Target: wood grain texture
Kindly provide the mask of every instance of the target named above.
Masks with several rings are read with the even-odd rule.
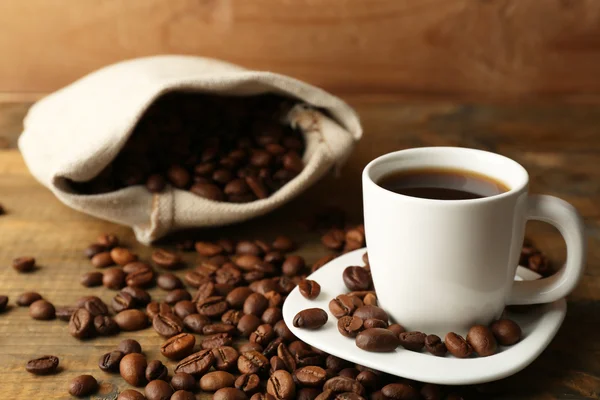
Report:
[[[255,69],[270,70],[294,76],[338,93],[413,93],[435,96],[498,98],[587,96],[600,93],[600,3],[594,0],[370,0],[251,0],[105,0],[101,1],[45,0],[4,0],[0,5],[0,55],[0,92],[50,92],[104,65],[130,58],[166,53],[199,55],[219,58]]]
[[[473,390],[485,399],[592,399],[600,397],[600,350],[597,339],[597,330],[600,325],[600,153],[600,106],[532,105],[480,105],[445,102],[378,102],[350,97],[349,101],[361,115],[366,134],[338,179],[327,177],[294,201],[271,215],[233,227],[201,232],[208,237],[271,238],[278,232],[288,233],[302,244],[300,252],[310,263],[324,253],[317,235],[304,232],[297,227],[296,218],[328,204],[341,204],[356,221],[361,214],[360,171],[369,160],[383,153],[408,147],[431,145],[462,145],[500,152],[521,162],[530,172],[533,192],[557,195],[573,203],[584,216],[589,238],[588,264],[584,279],[569,298],[568,313],[563,326],[549,348],[530,366],[516,375],[498,382],[479,386]],[[130,230],[73,211],[59,202],[30,176],[19,153],[13,148],[27,103],[13,103],[0,105],[0,134],[10,149],[0,149],[0,201],[9,213],[0,218],[0,292],[10,295],[12,304],[20,292],[35,289],[57,305],[69,304],[83,295],[96,294],[108,302],[114,293],[103,289],[86,289],[78,284],[79,275],[92,269],[80,253],[100,232],[115,232],[146,260],[152,250],[136,244]],[[92,373],[103,382],[103,394],[92,399],[114,399],[116,390],[128,387],[118,376],[102,373],[96,366],[98,357],[126,336],[141,341],[149,358],[162,358],[155,349],[162,340],[151,330],[82,342],[69,337],[64,321],[40,322],[31,320],[24,308],[12,308],[0,316],[0,373],[2,390],[13,399],[45,398],[65,399],[69,378],[84,373]],[[532,223],[528,225],[529,236],[559,265],[565,257],[564,245],[557,231],[545,224]],[[49,353],[61,357],[62,372],[48,377],[32,376],[24,371],[24,363],[31,357]],[[14,257],[27,254],[37,257],[41,268],[32,274],[19,275],[8,266]],[[164,299],[165,292],[153,288],[151,292],[155,299]],[[196,260],[195,254],[187,254],[186,259],[191,266]],[[205,394],[197,397],[208,400],[211,395]]]

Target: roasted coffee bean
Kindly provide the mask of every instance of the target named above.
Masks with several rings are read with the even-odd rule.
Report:
[[[200,388],[204,391],[213,392],[226,387],[233,387],[235,380],[234,376],[228,372],[224,371],[214,371],[206,374],[200,378],[199,383]]]
[[[436,335],[427,335],[425,339],[425,347],[427,351],[436,356],[440,356],[440,357],[445,355],[447,351],[446,345],[442,342],[440,337]]]
[[[223,346],[227,346],[231,345],[233,340],[230,334],[224,333],[215,334],[210,336],[205,337],[201,343],[201,347],[204,349],[212,349]]]
[[[320,353],[315,351],[315,349],[308,350],[298,350],[295,355],[295,360],[298,367],[311,366],[322,366],[324,362],[325,356]]]
[[[133,386],[139,387],[145,384],[145,373],[147,366],[147,361],[145,355],[138,353],[132,353],[124,355],[119,365],[120,376],[128,383]]]
[[[305,387],[305,388],[300,389],[297,393],[296,399],[299,400],[315,400],[321,393],[320,389],[314,388]]]
[[[356,337],[356,346],[364,350],[375,352],[387,352],[395,350],[401,342],[394,333],[384,328],[372,328],[361,331]]]
[[[191,300],[192,298],[191,294],[186,290],[184,289],[175,289],[166,294],[165,301],[165,302],[170,305],[172,306],[178,302],[184,300]]]
[[[229,181],[224,188],[224,193],[227,195],[244,195],[250,192],[250,188],[246,183],[245,179],[238,178]]]
[[[448,351],[454,356],[458,358],[467,358],[472,354],[473,350],[471,346],[464,338],[457,334],[450,331],[445,337],[444,341]]]
[[[121,330],[126,331],[135,331],[143,329],[148,326],[148,318],[142,311],[135,309],[130,310],[125,310],[117,314],[114,318]]]
[[[249,254],[253,255],[258,256],[262,255],[263,251],[262,250],[255,242],[245,240],[241,240],[243,241],[240,241],[236,244],[235,253],[240,255],[243,254]]]
[[[368,390],[375,390],[379,388],[379,384],[380,380],[379,376],[371,370],[364,370],[357,375],[356,380],[364,386]]]
[[[269,193],[267,188],[263,182],[260,177],[250,176],[245,176],[245,182],[255,196],[259,199],[263,199],[268,197]]]
[[[107,315],[109,312],[108,308],[104,302],[100,298],[94,297],[89,299],[84,302],[83,307],[84,308],[89,311],[92,316],[103,315]]]
[[[344,316],[338,320],[337,326],[340,333],[344,336],[352,338],[356,337],[360,331],[361,331],[366,327],[363,327],[363,320],[357,317],[351,316]]]
[[[50,320],[55,318],[55,309],[53,305],[49,302],[45,300],[41,299],[33,302],[29,307],[29,314],[33,319],[40,320]],[[6,303],[8,302],[8,298],[6,298]],[[4,309],[6,306],[4,304]]]
[[[96,240],[96,244],[100,245],[108,249],[111,249],[115,247],[119,244],[119,241],[117,236],[113,234],[106,233],[98,236]]]
[[[232,347],[228,346],[220,346],[211,350],[213,354],[215,361],[214,368],[218,370],[223,370],[223,371],[232,369],[236,365],[239,354],[237,350]]]
[[[552,274],[552,268],[551,264],[547,258],[544,254],[538,252],[538,253],[533,254],[528,258],[527,267],[533,271],[538,273],[543,276],[548,276]]]
[[[173,308],[174,313],[180,318],[182,319],[191,314],[195,314],[197,312],[195,303],[189,300],[183,300],[178,302],[177,302]]]
[[[467,335],[466,340],[471,346],[476,353],[481,357],[486,357],[495,354],[497,349],[497,343],[491,330],[487,327],[483,325],[476,325],[471,327]]]
[[[283,319],[282,311],[281,308],[273,307],[271,307],[266,309],[261,318],[262,321],[267,324],[273,325],[279,321]]]
[[[195,400],[196,398],[194,394],[192,392],[183,390],[177,390],[170,398],[170,400]]]
[[[117,400],[147,400],[145,396],[139,392],[135,390],[131,389],[128,389],[122,392],[121,392],[117,398]]]
[[[263,348],[260,344],[247,342],[239,346],[239,353],[247,352],[248,351],[252,351],[263,352]]]
[[[238,389],[234,388],[223,388],[215,392],[211,400],[249,400],[245,393]]]
[[[69,332],[72,336],[76,338],[81,339],[85,338],[93,334],[94,330],[93,318],[89,311],[84,308],[79,308],[72,314],[69,323]]]
[[[264,350],[262,352],[265,357],[269,358],[277,354],[277,349],[279,345],[283,343],[283,339],[279,338],[276,338],[271,341],[265,346],[263,346]],[[257,343],[255,342],[250,342],[253,343]]]
[[[404,327],[402,325],[398,324],[392,324],[388,326],[387,329],[393,332],[397,336],[401,333],[405,332],[406,331]]]
[[[145,264],[140,264],[134,271],[127,273],[125,280],[127,286],[137,288],[147,287],[152,285],[154,281],[154,271],[150,267]]]
[[[363,306],[362,301],[358,297],[341,294],[336,297],[329,302],[329,310],[336,318],[340,318],[344,316],[352,315],[358,308]]]
[[[152,193],[159,193],[163,191],[166,185],[166,181],[162,175],[158,174],[153,174],[148,177],[146,181],[146,188]]]
[[[216,185],[208,183],[195,183],[190,189],[191,192],[198,196],[214,201],[224,201],[225,197],[223,193],[220,188]]]
[[[203,327],[203,329],[202,333],[205,335],[211,335],[221,333],[226,333],[230,335],[232,335],[236,333],[236,327],[232,325],[223,323],[213,323],[215,324],[210,324]]]
[[[375,306],[371,306],[365,305],[366,306],[359,307],[354,311],[353,315],[358,317],[364,320],[371,319],[377,319],[388,322],[388,315],[384,310],[379,307]]]
[[[255,331],[261,324],[262,322],[260,318],[253,314],[245,314],[240,320],[236,327],[242,336],[249,337],[251,333]]]
[[[283,294],[287,295],[288,294],[294,289],[299,281],[300,280],[295,280],[286,276],[281,276],[277,278],[273,278],[275,279],[278,286],[278,288],[274,289],[265,290],[264,292],[266,292],[272,290],[276,290]]]
[[[124,287],[126,283],[126,274],[122,269],[118,268],[114,268],[105,271],[103,275],[103,284],[106,288],[114,290],[118,290]]]
[[[301,385],[311,387],[320,387],[327,379],[327,372],[323,368],[316,366],[308,366],[297,369],[294,373],[296,379]]]
[[[160,350],[161,354],[167,358],[173,360],[179,360],[190,355],[193,351],[196,341],[194,336],[190,334],[186,333],[181,333],[177,335],[170,338],[161,345]]]
[[[222,284],[235,285],[239,284],[242,280],[242,274],[240,270],[235,267],[233,263],[226,263],[216,272],[215,277],[215,282],[218,284]]]
[[[299,340],[296,340],[288,344],[288,349],[292,355],[296,356],[296,354],[300,351],[310,351],[311,347],[305,343]]]
[[[26,371],[33,374],[38,375],[45,375],[52,374],[56,372],[59,364],[59,360],[57,356],[47,355],[28,361],[26,365]]]
[[[231,325],[236,326],[244,315],[242,311],[238,310],[230,309],[225,313],[221,316],[221,320],[223,323]]]
[[[127,249],[122,247],[114,247],[110,252],[111,257],[114,262],[119,265],[123,266],[127,264],[132,262],[137,261],[137,256]]]
[[[263,258],[264,261],[277,266],[281,265],[285,261],[285,257],[283,253],[279,251],[271,251],[266,254]]]
[[[90,375],[80,375],[71,380],[69,387],[69,392],[72,396],[81,397],[90,395],[96,392],[99,386],[98,383],[94,377]]]
[[[282,307],[283,303],[283,299],[282,295],[277,292],[273,290],[266,292],[264,295],[267,299],[269,303],[269,307]]]
[[[263,324],[258,327],[255,331],[250,334],[249,340],[250,342],[257,343],[264,347],[275,337],[275,333],[271,325],[267,324]]]
[[[152,381],[147,384],[144,390],[145,395],[148,400],[170,400],[174,392],[172,388],[166,381],[157,379]]]
[[[260,378],[255,374],[243,374],[238,376],[234,383],[235,388],[242,390],[244,393],[249,394],[254,393],[259,390],[260,386]]]
[[[429,383],[425,383],[421,388],[420,393],[422,399],[427,400],[441,400],[442,396],[441,391],[438,385],[433,384]]]
[[[72,315],[77,309],[78,308],[72,307],[57,307],[55,313],[57,318],[62,321],[69,322]]]
[[[392,383],[383,387],[381,391],[387,398],[397,400],[419,400],[419,393],[416,389],[409,385],[405,383]]]
[[[211,321],[208,317],[198,314],[190,314],[183,319],[184,327],[194,333],[201,334],[203,330],[204,326],[205,326],[211,323]]]
[[[114,319],[109,316],[105,315],[98,315],[94,317],[93,321],[95,332],[102,336],[108,336],[116,334],[119,332],[119,328],[118,324],[114,320]]]
[[[311,308],[303,310],[296,314],[293,320],[293,323],[295,327],[307,329],[317,329],[323,326],[327,321],[328,317],[327,313],[323,310],[319,308]]]
[[[258,293],[253,293],[248,296],[244,303],[243,308],[243,312],[246,314],[252,314],[257,316],[261,316],[268,307],[269,306],[268,301],[262,294]]]
[[[287,325],[284,320],[279,320],[274,326],[274,330],[276,334],[284,340],[288,342],[291,342],[297,339],[293,333],[291,331]]]
[[[92,244],[85,249],[84,252],[85,257],[89,259],[93,258],[98,253],[106,251],[106,247],[103,246],[98,244]]]
[[[35,258],[31,257],[23,256],[25,257],[19,257],[14,259],[12,265],[14,269],[18,272],[23,273],[30,272],[34,270],[36,266],[36,262]]]
[[[272,373],[267,382],[267,392],[273,396],[278,400],[290,400],[295,398],[295,384],[291,375],[288,371],[284,370],[277,370]]]
[[[153,252],[151,257],[153,262],[157,265],[163,268],[168,269],[173,269],[178,267],[182,262],[181,258],[177,253],[163,249],[158,249]]]
[[[339,376],[355,380],[359,374],[361,372],[356,368],[352,367],[350,368],[346,368],[341,370],[338,374]]]
[[[123,270],[126,274],[130,274],[139,271],[143,271],[152,270],[152,267],[148,264],[144,262],[138,261],[134,261],[123,266]]]
[[[178,363],[174,370],[175,373],[184,372],[189,374],[197,378],[205,374],[213,365],[215,360],[211,350],[202,350],[185,358]]]
[[[353,379],[341,376],[337,376],[339,377],[334,377],[327,380],[323,386],[323,390],[330,390],[336,393],[351,392],[355,393],[359,395],[364,395],[365,391],[364,387],[358,382]]]
[[[507,319],[501,319],[494,322],[489,326],[495,338],[500,345],[507,346],[512,345],[520,341],[522,333],[521,329],[518,324],[511,320]]]
[[[145,372],[145,376],[147,381],[160,380],[165,380],[168,375],[168,370],[166,366],[162,362],[158,360],[154,360],[149,362],[146,368]]]
[[[352,365],[351,363],[347,361],[329,354],[326,359],[325,365],[328,370],[331,370],[337,373],[339,371]]]
[[[207,281],[199,285],[197,290],[192,299],[193,302],[197,303],[202,301],[210,297],[216,296],[215,284],[211,281]]]
[[[251,254],[243,254],[238,256],[235,260],[235,265],[244,271],[248,272],[252,271],[256,271],[265,272],[256,267],[256,266],[263,261],[259,256]]]
[[[173,314],[159,314],[154,317],[152,321],[152,325],[155,331],[162,336],[167,338],[172,337],[179,334],[183,332],[183,321]]]
[[[80,281],[81,285],[85,286],[86,287],[94,287],[102,285],[103,278],[103,274],[100,272],[87,272],[81,276]]]
[[[350,266],[345,269],[342,276],[344,283],[348,289],[352,291],[361,290],[368,290],[372,285],[371,275],[365,268],[357,266]]]
[[[294,372],[296,369],[296,362],[294,357],[284,343],[280,343],[277,347],[277,356],[281,359],[284,364],[285,368],[288,372]],[[276,341],[274,340],[272,343]]]
[[[115,264],[110,254],[111,253],[107,251],[103,251],[96,254],[91,258],[91,261],[92,265],[96,268],[105,268]]]
[[[197,303],[197,310],[199,314],[212,318],[219,317],[226,312],[229,306],[222,296],[213,296],[205,299]]]
[[[378,304],[376,295],[373,293],[368,293],[364,296],[363,301],[364,305],[368,305],[377,306],[377,304]]]
[[[168,314],[172,313],[171,307],[168,304],[164,303],[150,302],[146,307],[146,312],[149,318],[152,319],[157,315],[160,314]]]
[[[265,370],[269,367],[269,360],[263,355],[257,351],[248,351],[240,354],[238,358],[237,364],[239,372],[243,374],[259,374]]]
[[[342,249],[345,243],[345,233],[343,230],[334,228],[329,231],[322,236],[321,241],[323,245],[327,248],[331,250],[338,251]]]
[[[168,168],[166,172],[166,176],[169,181],[175,188],[182,189],[186,188],[191,180],[191,176],[189,172],[183,167],[179,165],[173,165]]]
[[[171,273],[159,274],[157,278],[157,283],[158,287],[164,290],[172,290],[176,289],[183,288],[183,282],[175,275]]]
[[[183,372],[179,372],[174,374],[172,378],[170,383],[174,390],[179,391],[190,391],[190,392],[194,390],[196,386],[196,381],[193,376],[187,373]]]
[[[263,279],[253,282],[248,286],[257,293],[263,295],[263,296],[267,293],[272,292],[270,291],[282,292],[283,288],[280,285],[279,278],[275,278],[271,279]]]
[[[117,350],[104,354],[99,358],[98,365],[101,370],[105,372],[115,372],[119,371],[119,366],[122,359],[125,355],[123,352]]]
[[[276,237],[272,244],[272,248],[275,250],[282,251],[280,252],[286,253],[290,252],[296,249],[296,244],[290,237],[281,235]]]
[[[301,272],[306,266],[304,258],[297,255],[291,255],[293,256],[288,256],[285,260],[282,265],[282,271],[284,275],[291,276],[295,276],[301,273]]]
[[[195,248],[197,252],[201,255],[205,257],[210,257],[215,256],[222,253],[224,249],[221,245],[216,243],[199,241],[195,243]]]
[[[320,285],[316,282],[312,280],[305,279],[300,282],[299,286],[299,290],[302,295],[306,298],[311,300],[317,298],[320,293],[321,289]]]
[[[42,299],[42,297],[39,293],[35,292],[24,292],[17,297],[16,303],[17,305],[22,307],[26,307],[30,306],[34,302]]]
[[[118,313],[124,310],[134,308],[135,302],[132,296],[125,292],[118,292],[112,300],[111,305],[114,311]]]
[[[413,331],[408,332],[404,332],[399,335],[400,345],[404,347],[405,349],[413,351],[417,351],[417,352],[422,350],[425,344],[425,339],[427,335],[421,332]]]
[[[117,349],[125,354],[138,353],[142,353],[142,349],[140,343],[135,340],[131,339],[125,339],[120,342],[117,348]]]

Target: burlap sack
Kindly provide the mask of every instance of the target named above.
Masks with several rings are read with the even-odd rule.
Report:
[[[133,227],[139,242],[148,243],[174,230],[192,227],[217,226],[241,221],[267,213],[293,198],[321,177],[333,167],[338,167],[345,161],[362,132],[357,114],[344,102],[320,89],[292,78],[269,72],[250,71],[234,65],[211,59],[185,56],[159,56],[122,62],[103,68],[42,99],[32,107],[24,121],[24,131],[19,140],[19,147],[32,174],[64,203],[73,208],[97,217]],[[306,104],[294,107],[288,116],[289,122],[301,128],[306,140],[306,150],[303,159],[306,167],[298,176],[268,198],[243,204],[210,201],[188,192],[170,187],[160,194],[151,194],[143,186],[133,186],[100,195],[85,195],[74,193],[67,182],[67,178],[74,181],[87,181],[94,177],[115,158],[146,108],[161,95],[176,90],[188,90],[212,93],[239,95],[252,95],[270,92],[293,97]],[[312,106],[327,110],[331,118],[312,108]]]

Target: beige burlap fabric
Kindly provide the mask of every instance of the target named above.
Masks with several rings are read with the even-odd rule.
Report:
[[[64,203],[73,208],[97,217],[133,227],[139,242],[148,243],[174,230],[192,227],[218,226],[245,220],[267,213],[296,196],[334,167],[338,167],[345,161],[362,132],[357,115],[346,103],[320,89],[292,78],[269,72],[253,71],[212,59],[184,56],[159,56],[126,61],[103,68],[42,99],[32,107],[24,121],[24,131],[19,140],[19,147],[32,174]],[[184,90],[244,96],[270,92],[293,97],[304,103],[292,109],[288,116],[289,122],[301,128],[307,141],[307,147],[303,159],[305,166],[303,172],[269,198],[243,204],[216,202],[198,197],[190,192],[169,187],[162,193],[153,195],[141,186],[132,186],[110,193],[95,195],[81,195],[71,191],[66,180],[86,181],[95,176],[114,159],[128,138],[137,122],[149,105],[165,92]],[[313,107],[328,110],[328,117]]]

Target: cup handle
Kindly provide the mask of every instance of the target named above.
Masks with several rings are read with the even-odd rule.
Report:
[[[585,262],[586,244],[583,220],[575,208],[570,204],[556,197],[545,195],[535,195],[528,198],[527,219],[540,220],[551,224],[557,228],[565,240],[567,249],[567,259],[563,267],[554,275],[543,279],[528,281],[515,281],[508,299],[507,304],[512,305],[518,305],[535,304],[552,302],[564,297],[573,290],[583,275]]]

